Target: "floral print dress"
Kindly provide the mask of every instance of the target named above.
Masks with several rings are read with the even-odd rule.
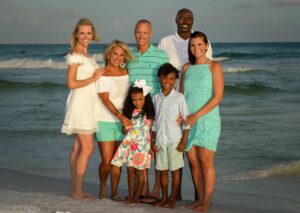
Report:
[[[147,115],[142,116],[142,114],[138,109],[134,109],[131,120],[133,124],[132,128],[126,135],[123,141],[116,152],[112,160],[111,164],[120,167],[125,163],[129,167],[133,167],[140,170],[143,170],[150,167],[151,159],[151,155],[147,152],[149,152],[151,146],[150,129],[151,121],[145,117]]]

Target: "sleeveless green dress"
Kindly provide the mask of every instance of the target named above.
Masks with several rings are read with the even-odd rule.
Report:
[[[190,65],[188,69],[185,74],[184,81],[184,95],[186,99],[190,113],[191,114],[195,113],[209,101],[213,94],[213,88],[212,75],[209,69],[208,64],[199,64],[195,65]],[[198,119],[196,123],[191,127],[187,143],[186,151],[189,151],[192,146],[197,146],[202,147],[208,149],[212,151],[216,151],[217,145],[221,130],[221,121],[219,112],[219,108],[217,105],[213,110]]]

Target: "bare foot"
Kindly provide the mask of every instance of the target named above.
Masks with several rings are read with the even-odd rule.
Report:
[[[163,206],[161,207],[173,209],[175,206],[175,201],[174,200],[170,200]]]
[[[161,207],[164,207],[164,204],[165,206],[168,202],[168,200],[166,199],[164,199],[162,200],[152,204],[152,206],[159,207],[157,206]]]
[[[194,202],[186,206],[186,208],[193,209],[197,208],[197,207],[201,206],[202,202],[201,201],[198,201]]]
[[[209,209],[211,205],[210,204],[207,204],[199,206],[195,208],[193,209],[200,212],[203,212]]]
[[[93,201],[97,200],[97,198],[87,193],[77,194],[73,193],[72,195],[71,193],[71,198],[74,199],[78,200],[83,199],[90,200],[88,201]]]
[[[158,198],[160,198],[160,189],[157,190],[155,189],[154,188],[150,194],[150,196]]]

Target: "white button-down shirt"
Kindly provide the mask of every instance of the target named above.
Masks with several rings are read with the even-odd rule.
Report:
[[[153,96],[153,102],[155,107],[156,115],[153,127],[153,131],[156,131],[156,144],[162,144],[179,143],[181,139],[182,135],[182,131],[181,126],[178,125],[176,121],[179,115],[181,115],[184,121],[189,114],[188,106],[182,93],[180,93],[173,89],[166,97],[161,91]],[[189,129],[189,126],[184,126],[183,129]]]

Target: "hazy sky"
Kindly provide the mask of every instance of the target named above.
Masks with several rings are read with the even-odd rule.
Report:
[[[179,9],[184,7],[189,8],[193,11],[195,20],[193,29],[204,31],[212,42],[231,42],[300,41],[300,0],[0,0],[0,44],[13,43],[69,43],[72,31],[76,22],[82,17],[86,17],[92,20],[98,32],[102,38],[102,42],[105,43],[117,38],[129,42],[134,42],[133,31],[134,26],[137,20],[146,18],[152,22],[153,26],[153,43],[159,42],[160,38],[176,31],[175,19],[176,13]]]

